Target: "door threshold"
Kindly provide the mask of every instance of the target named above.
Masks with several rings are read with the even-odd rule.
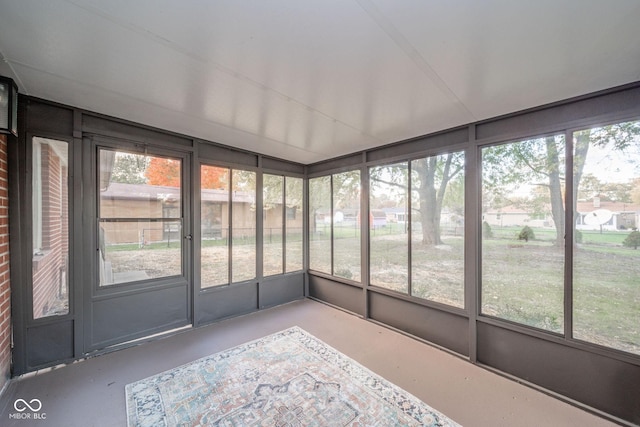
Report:
[[[185,331],[193,328],[193,324],[189,324],[184,326],[160,332],[154,334],[131,340],[112,345],[105,348],[106,350],[116,349],[124,346],[128,347],[137,344],[143,343],[154,339],[159,337],[168,336],[175,334],[179,332]]]

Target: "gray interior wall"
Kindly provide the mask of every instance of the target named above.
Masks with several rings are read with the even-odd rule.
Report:
[[[144,126],[36,98],[20,96],[20,133],[16,143],[10,149],[11,217],[10,221],[13,323],[14,329],[13,376],[80,358],[90,354],[99,354],[121,346],[123,342],[189,325],[199,326],[225,318],[243,314],[305,297],[303,272],[273,276],[263,280],[258,267],[256,280],[201,291],[197,285],[199,278],[199,239],[191,239],[184,247],[191,257],[185,255],[185,272],[181,277],[136,285],[127,288],[98,289],[96,282],[97,268],[95,256],[96,238],[96,197],[94,193],[96,168],[95,149],[97,145],[119,148],[171,153],[182,158],[188,166],[184,168],[183,189],[188,197],[183,224],[184,235],[199,236],[199,195],[190,189],[198,187],[200,163],[212,163],[226,167],[255,170],[260,181],[262,169],[288,176],[304,177],[304,169],[302,165],[224,146],[219,144]],[[69,187],[70,209],[70,314],[33,320],[31,313],[31,228],[31,138],[35,136],[64,140],[69,143],[70,171]],[[262,233],[257,229],[258,263],[261,259],[260,237]],[[256,212],[262,211],[259,199]]]
[[[30,193],[25,180],[28,170],[24,146],[31,135],[64,139],[72,143],[73,159],[81,159],[82,135],[92,134],[189,151],[193,169],[203,160],[222,165],[280,170],[284,173],[311,177],[352,169],[367,170],[368,166],[394,160],[409,159],[450,150],[466,150],[468,185],[478,181],[477,150],[480,145],[555,132],[566,132],[578,127],[640,117],[640,82],[635,84],[457,128],[307,166],[303,166],[216,144],[141,126],[41,100],[21,97],[21,111],[24,118],[18,146],[10,147],[11,213],[12,277],[15,335],[14,372],[18,374],[82,356],[85,337],[80,332],[92,307],[78,278],[87,274],[83,251],[78,249],[73,255],[75,279],[73,283],[70,315],[33,322],[29,313],[30,248],[15,242],[17,238],[29,241],[30,218],[16,216],[15,212],[30,212]],[[466,310],[453,310],[436,304],[373,289],[367,283],[367,272],[363,271],[363,285],[359,286],[322,274],[293,275],[254,281],[193,293],[192,323],[196,326],[302,297],[306,285],[309,296],[343,308],[353,313],[433,342],[477,363],[519,378],[629,423],[640,423],[638,387],[640,357],[614,351],[525,328],[495,319],[487,319],[478,314],[478,226],[467,220],[467,233],[465,286]],[[73,207],[72,241],[76,247],[86,243],[81,218],[92,213],[81,211],[77,202]],[[478,190],[467,190],[465,206],[467,217],[478,218]],[[81,169],[92,165],[76,165],[72,192],[79,197]],[[57,348],[47,352],[51,337],[59,337]],[[368,187],[363,183],[363,198],[368,199]],[[194,222],[198,223],[198,213],[192,208]],[[192,203],[198,203],[198,195],[194,194]],[[554,355],[551,362],[544,358],[549,354]],[[193,281],[197,283],[198,275],[194,270]],[[363,239],[364,254],[368,247]],[[194,257],[198,254],[195,244]]]

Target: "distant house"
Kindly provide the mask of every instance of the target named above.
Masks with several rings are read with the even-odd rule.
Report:
[[[549,208],[548,212],[542,214],[534,213],[516,206],[511,205],[498,208],[491,208],[483,214],[483,221],[487,222],[490,226],[506,227],[513,226],[521,227],[527,225],[531,227],[554,227],[554,222]]]
[[[576,208],[577,212],[576,229],[581,230],[602,230],[609,231],[624,230],[638,228],[640,221],[640,205],[636,204],[605,200],[599,197],[595,197],[590,200],[578,200]],[[549,209],[547,213],[540,215],[531,213],[521,208],[513,206],[507,206],[496,209],[490,209],[483,214],[483,220],[492,226],[521,226],[528,225],[532,227],[554,227],[554,222]],[[598,215],[601,221],[597,221]]]
[[[386,208],[380,209],[386,214],[387,222],[396,223],[405,223],[408,218],[408,213],[406,208],[402,207],[398,208]]]
[[[166,221],[156,222],[142,221],[120,222],[106,222],[100,223],[106,244],[128,244],[135,243],[143,246],[150,243],[170,240],[174,241],[179,238],[180,228],[180,189],[175,187],[140,184],[111,183],[105,191],[101,192],[100,214],[102,218],[116,217],[125,218],[166,218]],[[229,225],[229,194],[228,190],[212,189],[203,189],[201,193],[201,227],[203,239],[227,238]],[[232,200],[233,230],[234,237],[255,236],[256,220],[255,198],[248,192],[232,191],[231,196]],[[271,233],[282,233],[282,205],[277,204],[273,207],[265,211],[263,218],[265,229],[270,229]],[[299,207],[286,207],[286,219],[288,227],[302,227],[302,218]]]
[[[590,201],[581,200],[577,202],[577,209],[578,214],[576,222],[576,229],[581,230],[604,230],[608,231],[625,230],[637,228],[640,223],[640,205],[636,204],[605,200],[600,197],[595,197]],[[599,213],[603,221],[596,221]]]
[[[359,209],[353,208],[342,208],[338,209],[335,209],[333,215],[333,223],[334,227],[358,227],[360,223],[360,213]],[[317,209],[314,214],[314,224],[316,232],[321,233],[326,231],[325,227],[331,224],[332,218],[330,210],[326,209]],[[379,228],[385,226],[388,221],[388,214],[383,210],[374,209],[370,211],[369,221],[372,228]]]

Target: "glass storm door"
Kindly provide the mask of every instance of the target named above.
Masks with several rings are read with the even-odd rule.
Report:
[[[191,238],[186,199],[189,195],[185,169],[188,157],[184,154],[160,150],[141,153],[120,144],[116,147],[95,145],[96,178],[94,199],[97,213],[94,236],[95,253],[90,303],[91,325],[87,342],[91,351],[190,324],[190,299],[189,274]]]

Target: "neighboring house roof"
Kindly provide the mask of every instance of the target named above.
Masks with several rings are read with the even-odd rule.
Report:
[[[598,209],[604,209],[609,210],[615,213],[626,212],[640,212],[640,205],[632,203],[627,203],[615,201],[601,200],[599,202],[592,199],[587,201],[583,200],[578,201],[577,204],[576,211],[582,213],[588,213]],[[495,214],[512,215],[517,214],[530,215],[532,211],[512,205],[499,208],[491,208],[484,214]],[[545,209],[549,214],[551,211],[551,207],[547,206]]]
[[[401,207],[394,207],[390,208],[382,208],[381,210],[388,214],[406,214],[408,210],[407,208]]]
[[[145,200],[150,201],[154,200],[163,201],[175,201],[180,199],[180,188],[167,186],[160,186],[143,184],[111,183],[106,191],[100,192],[101,199],[136,200]],[[203,189],[201,193],[201,200],[204,202],[228,202],[228,191],[217,189]],[[253,203],[254,201],[249,193],[240,191],[234,191],[232,195],[234,203]]]
[[[599,202],[594,200],[584,201],[582,200],[577,202],[577,206],[576,210],[581,213],[588,213],[598,209],[605,209],[615,213],[626,212],[640,212],[640,205],[632,203],[627,203],[616,201],[600,200]]]
[[[532,214],[532,211],[511,205],[498,208],[491,207],[485,214],[519,214],[528,215]],[[549,205],[548,209],[549,213],[551,209]]]

